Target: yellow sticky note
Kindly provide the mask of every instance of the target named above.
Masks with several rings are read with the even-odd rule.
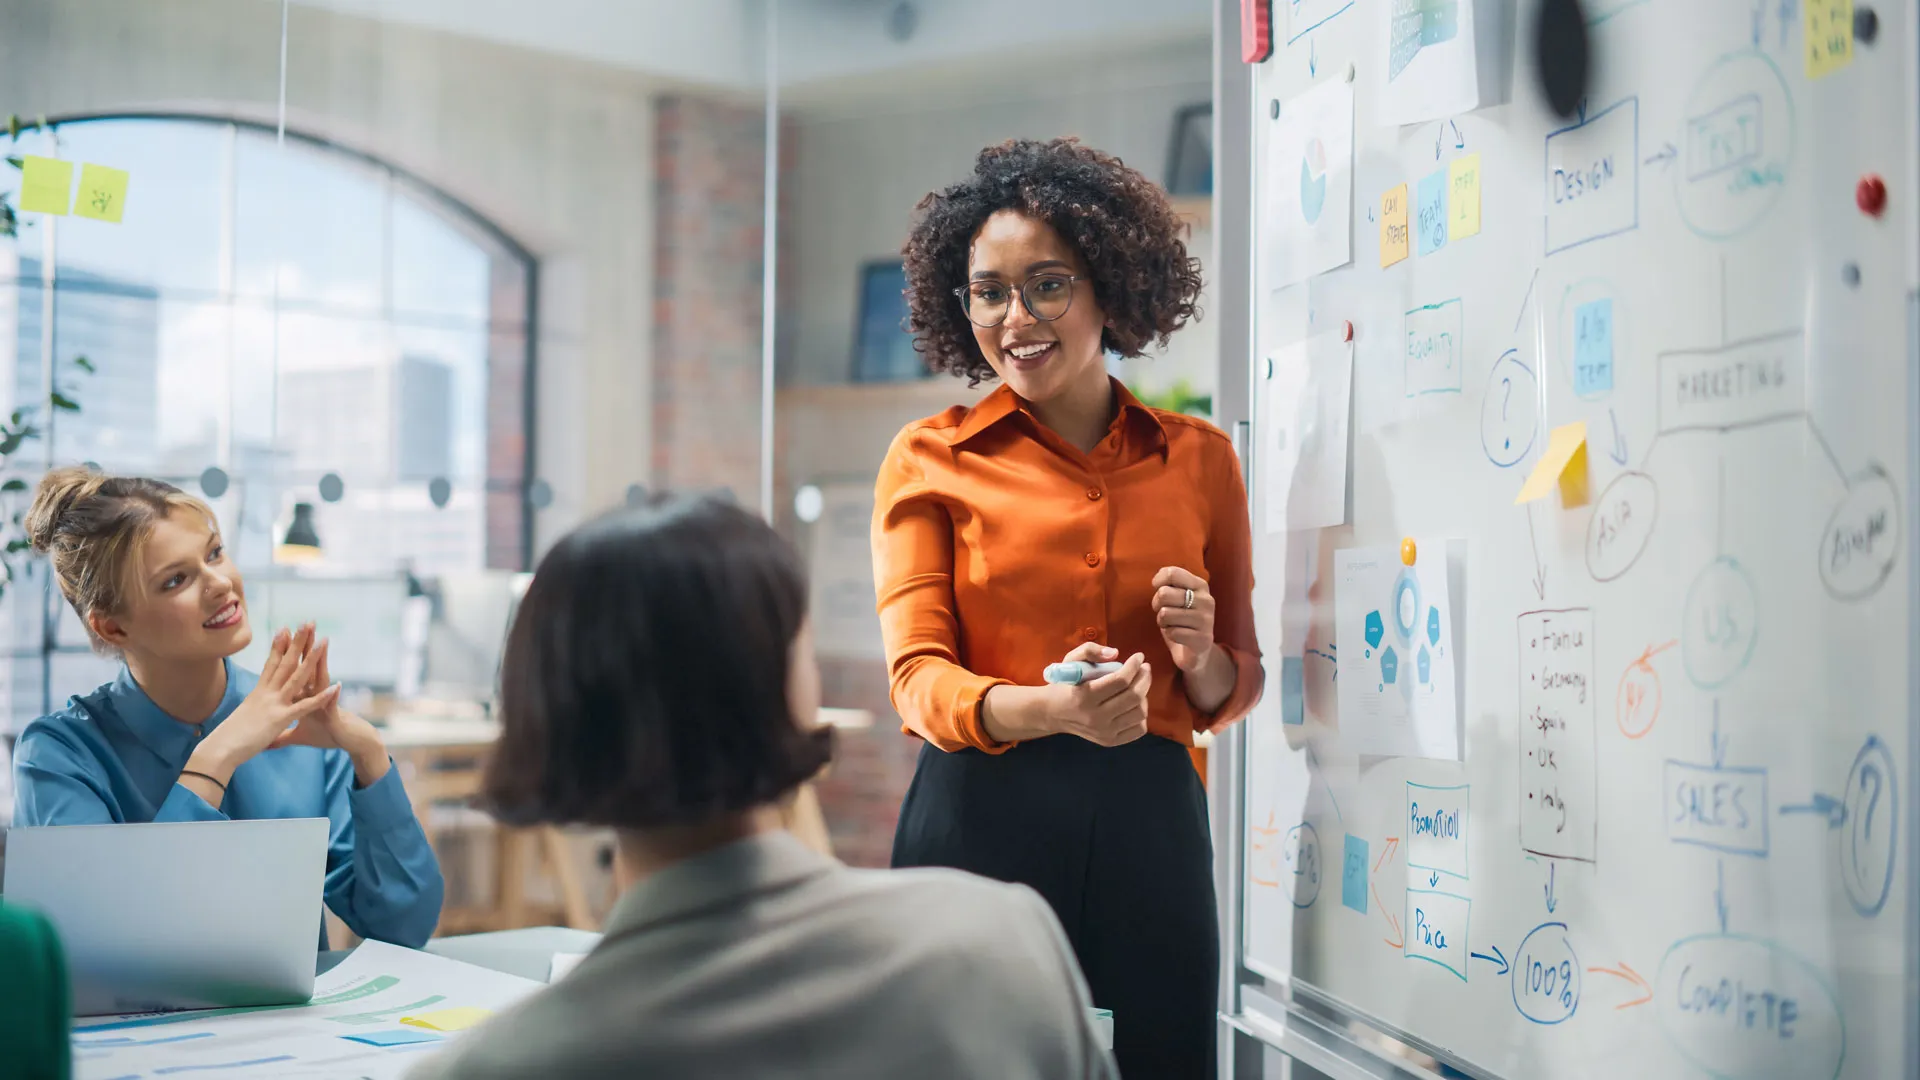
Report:
[[[401,1018],[400,1023],[427,1030],[443,1032],[461,1031],[474,1026],[489,1018],[492,1014],[492,1010],[476,1007],[455,1007]]]
[[[124,170],[88,163],[82,166],[78,195],[72,212],[77,216],[91,218],[112,223],[121,223],[130,174]]]
[[[1382,195],[1380,214],[1380,240],[1381,248],[1380,265],[1385,268],[1405,259],[1409,256],[1410,237],[1408,223],[1408,185],[1404,183]]]
[[[72,163],[62,160],[28,155],[23,157],[23,172],[19,208],[24,211],[61,215],[68,215],[73,175]]]
[[[1542,499],[1558,482],[1564,506],[1577,506],[1586,503],[1587,483],[1586,423],[1581,421],[1554,428],[1548,446],[1514,501],[1517,505]]]
[[[1854,7],[1853,0],[1803,0],[1806,73],[1809,79],[1819,79],[1850,64],[1853,56],[1853,37]]]
[[[1481,226],[1481,196],[1480,192],[1479,155],[1475,153],[1457,157],[1450,163],[1448,175],[1449,199],[1449,241],[1477,235]]]

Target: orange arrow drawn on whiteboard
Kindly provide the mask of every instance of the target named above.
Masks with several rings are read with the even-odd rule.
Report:
[[[1652,1000],[1653,992],[1651,986],[1633,969],[1622,961],[1617,968],[1591,967],[1587,969],[1590,973],[1606,974],[1626,981],[1633,985],[1640,996],[1630,1001],[1615,1006],[1616,1010],[1623,1009],[1647,1003]]]
[[[1383,916],[1392,928],[1394,936],[1403,940],[1396,940],[1389,938],[1383,938],[1384,942],[1397,951],[1404,951],[1404,946],[1402,929],[1396,917],[1389,913],[1378,896],[1377,889],[1369,885],[1375,905],[1379,908]]]
[[[1400,839],[1396,837],[1386,837],[1381,854],[1377,860],[1373,871],[1377,873],[1386,860],[1392,856],[1396,849]]]

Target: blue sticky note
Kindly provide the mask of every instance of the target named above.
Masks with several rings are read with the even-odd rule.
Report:
[[[444,1036],[424,1030],[395,1030],[343,1035],[342,1038],[378,1047],[393,1047],[440,1041]]]
[[[1364,915],[1367,911],[1368,873],[1369,846],[1367,841],[1352,834],[1346,834],[1343,867],[1342,898],[1344,905]]]
[[[1575,309],[1575,332],[1574,351],[1576,396],[1584,396],[1609,392],[1613,389],[1613,365],[1614,361],[1612,303],[1610,297],[1582,304]]]
[[[1448,169],[1442,168],[1422,179],[1418,186],[1415,223],[1418,242],[1418,254],[1425,257],[1446,246],[1448,236]]]
[[[1304,658],[1286,657],[1282,661],[1282,703],[1283,723],[1291,725],[1304,724]]]

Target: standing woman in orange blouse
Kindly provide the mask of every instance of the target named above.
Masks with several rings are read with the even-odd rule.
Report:
[[[1219,956],[1207,800],[1188,753],[1196,732],[1217,729],[1246,714],[1264,682],[1253,625],[1250,525],[1245,489],[1230,441],[1210,423],[1144,406],[1106,371],[1105,353],[1138,356],[1192,319],[1201,276],[1182,239],[1185,228],[1158,187],[1114,158],[1068,140],[1010,142],[981,152],[971,177],[923,200],[905,250],[910,326],[933,367],[1001,384],[981,400],[908,425],[894,440],[878,477],[872,546],[894,707],[924,743],[895,837],[894,866],[951,866],[1036,888],[1063,922],[1099,1007],[1114,1011],[1116,1057],[1126,1077],[1165,1080],[1212,1077]],[[1118,671],[1075,685],[1042,683],[1046,666],[1064,660],[1122,664]]]

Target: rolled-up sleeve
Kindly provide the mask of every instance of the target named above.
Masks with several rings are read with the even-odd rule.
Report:
[[[424,945],[437,926],[444,897],[444,880],[435,855],[407,797],[397,767],[390,767],[384,777],[363,789],[354,789],[355,773],[345,752],[331,751],[326,772],[329,817],[331,826],[325,889],[326,904],[359,936],[414,948]]]
[[[978,675],[964,668],[958,654],[959,632],[953,586],[953,527],[947,508],[927,484],[916,457],[913,427],[898,434],[878,474],[871,539],[878,610],[890,675],[890,699],[906,728],[942,750],[953,751],[970,747],[998,754],[1014,744],[992,740],[983,726],[981,713],[988,690],[1008,680]]]
[[[1252,598],[1253,589],[1252,546],[1249,506],[1240,464],[1229,443],[1221,437],[1208,470],[1211,518],[1205,560],[1211,591],[1215,599],[1215,641],[1235,661],[1236,679],[1228,698],[1209,716],[1195,716],[1195,730],[1218,731],[1246,715],[1260,699],[1264,686],[1264,671],[1255,631]]]

